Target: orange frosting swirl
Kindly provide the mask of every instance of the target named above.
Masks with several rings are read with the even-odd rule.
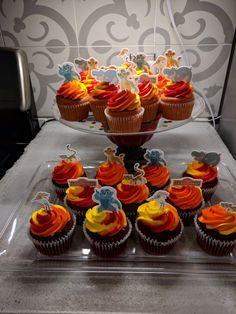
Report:
[[[178,225],[180,221],[177,211],[173,206],[167,203],[165,203],[164,208],[160,208],[160,203],[155,200],[152,200],[147,203],[145,203],[138,207],[137,212],[138,212],[138,216],[137,220],[141,221],[143,225],[149,226],[148,227],[152,230],[150,231],[157,233],[165,231],[173,231]]]
[[[166,86],[167,82],[171,82],[163,75],[159,74],[157,78],[157,85],[158,89],[162,90],[165,86]]]
[[[147,199],[149,196],[149,190],[147,186],[145,184],[135,185],[126,184],[124,179],[120,184],[118,184],[116,188],[117,190],[117,196],[120,201],[125,204],[136,203],[140,203]]]
[[[192,87],[190,83],[189,82],[185,82],[181,81],[179,82],[167,82],[167,84],[165,85],[163,93],[165,97],[184,98],[192,99],[193,97]]]
[[[170,185],[167,190],[170,194],[169,193],[168,199],[177,207],[183,210],[193,209],[197,208],[202,204],[203,198],[201,188],[193,185]]]
[[[141,101],[150,100],[154,98],[157,98],[157,95],[158,91],[157,86],[152,83],[148,81],[144,81],[138,84],[139,91],[139,95],[141,99]]]
[[[131,93],[129,90],[122,90],[115,95],[108,101],[107,106],[109,110],[118,112],[127,110],[128,111],[136,110],[136,109],[140,108],[140,98],[138,94]]]
[[[66,199],[71,203],[79,207],[90,207],[95,205],[95,203],[92,198],[92,196],[94,192],[94,187],[88,186],[78,186],[74,187],[69,187],[66,191]]]
[[[75,179],[84,175],[84,169],[82,165],[79,161],[70,162],[66,160],[63,160],[57,164],[52,173],[52,180],[56,183],[61,185],[67,184],[67,180],[70,179]]]
[[[145,177],[150,184],[155,187],[160,188],[165,186],[168,181],[170,176],[168,168],[166,166],[154,165],[146,165],[141,168],[145,171]]]
[[[96,99],[102,100],[103,99],[107,100],[111,98],[113,95],[117,93],[117,87],[113,84],[108,83],[110,82],[98,82],[96,86],[94,86],[94,90],[91,92],[91,96]]]
[[[83,97],[87,95],[87,90],[84,84],[77,80],[73,80],[62,84],[62,86],[57,90],[57,94],[58,96],[72,100],[79,100],[83,98]]]
[[[32,214],[30,221],[31,227],[30,225],[30,230],[32,234],[39,236],[44,237],[54,236],[56,233],[60,233],[68,222],[70,221],[71,217],[69,212],[63,207],[59,205],[52,205],[50,211],[47,211],[43,208],[41,208]]]
[[[118,212],[104,211],[98,212],[97,209],[99,205],[98,205],[91,208],[86,212],[86,229],[87,229],[91,232],[99,234],[101,236],[112,236],[116,234],[127,226],[127,219],[125,214],[123,210],[121,208]]]
[[[213,167],[206,164],[201,163],[195,160],[193,160],[192,163],[187,165],[187,168],[186,173],[189,175],[193,178],[198,179],[202,179],[203,181],[203,183],[215,180],[217,178],[218,172],[217,167]]]
[[[202,223],[206,224],[206,228],[208,229],[212,229],[223,235],[229,235],[235,233],[236,233],[236,212],[224,209],[221,205],[217,204],[213,205],[208,208],[201,210],[201,214],[198,218],[198,220]]]
[[[119,164],[113,164],[105,162],[100,166],[99,167],[96,174],[96,179],[98,179],[101,184],[109,186],[113,186],[117,184],[122,181],[124,174],[127,174],[127,170],[126,169],[123,165]]]

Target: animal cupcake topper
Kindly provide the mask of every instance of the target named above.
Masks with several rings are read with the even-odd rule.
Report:
[[[167,67],[167,60],[166,56],[161,55],[157,57],[153,65],[152,66],[157,68],[158,69],[158,73],[161,74],[162,74],[163,70],[163,69]]]
[[[147,149],[145,154],[144,155],[145,160],[147,160],[147,165],[160,166],[166,166],[166,160],[164,158],[164,152],[162,150],[158,149],[153,149],[149,150]]]
[[[98,63],[97,59],[93,58],[95,57],[91,57],[87,60],[88,68],[88,73],[86,77],[87,79],[94,78],[92,74],[92,70],[98,69],[97,68]]]
[[[116,191],[114,188],[106,186],[103,187],[98,189],[97,187],[95,190],[95,191],[92,196],[93,201],[99,204],[99,205],[97,208],[97,212],[108,211],[115,212],[119,211],[122,207],[121,203],[117,198]]]
[[[140,164],[138,163],[137,162],[134,166],[134,171],[135,169],[136,173],[135,175],[131,174],[126,174],[123,176],[123,180],[124,180],[126,184],[133,185],[142,185],[147,183],[147,181],[145,177],[144,178],[145,173],[143,169],[139,168]]]
[[[173,67],[177,67],[177,69],[180,65],[181,56],[175,57],[175,51],[171,49],[168,49],[165,53],[165,55],[167,62],[166,66],[169,68]]]
[[[167,78],[168,79],[174,82],[178,82],[182,81],[186,82],[190,82],[192,78],[192,67],[183,66],[178,68],[173,67],[169,68],[164,68],[163,73]]]
[[[69,143],[68,145],[67,143],[66,148],[68,150],[69,154],[70,155],[64,154],[59,155],[59,156],[61,159],[69,161],[69,162],[76,161],[80,160],[77,154],[77,151],[71,148]]]
[[[119,57],[123,60],[123,62],[121,66],[121,67],[125,67],[124,66],[128,69],[129,69],[132,74],[135,74],[136,72],[137,65],[131,60],[129,53],[129,49],[127,48],[123,48],[120,52],[118,56]]]
[[[120,91],[125,90],[129,90],[133,93],[139,93],[139,90],[137,84],[133,78],[131,78],[131,73],[129,70],[122,68],[120,69],[118,69],[117,74],[120,84]]]
[[[190,177],[182,177],[184,178],[171,179],[171,185],[175,185],[174,186],[178,185],[182,186],[183,185],[188,185],[200,187],[202,186],[202,179],[194,179]]]
[[[43,207],[46,212],[47,210],[47,212],[51,210],[51,203],[49,202],[50,194],[51,193],[43,192],[38,192],[35,196],[31,201],[34,202],[38,203]]]
[[[227,211],[236,212],[236,204],[234,204],[231,202],[220,202],[220,206],[221,206],[227,210]]]
[[[78,59],[80,58],[76,58],[74,61],[76,69],[79,73],[81,72],[85,72],[89,70],[87,69],[89,69],[87,60],[82,58]]]
[[[212,152],[194,151],[192,151],[191,154],[194,158],[196,160],[200,162],[201,163],[205,164],[209,166],[214,167],[218,165],[220,161],[220,153]]]
[[[117,164],[124,165],[124,159],[125,155],[124,153],[120,154],[117,157],[116,153],[116,149],[110,148],[112,147],[107,147],[104,151],[104,153],[107,159],[106,158],[106,163],[109,164]]]
[[[58,65],[59,69],[59,74],[64,77],[64,81],[65,83],[73,80],[79,80],[81,79],[79,74],[75,71],[74,66],[74,64],[70,62],[65,62],[61,65]]]
[[[145,53],[137,53],[137,54],[132,56],[132,61],[137,65],[136,72],[143,71],[149,72],[148,71],[150,70],[150,66],[148,62],[147,61],[147,57]]]
[[[119,81],[117,75],[117,70],[115,69],[96,69],[91,71],[92,75],[96,80],[102,82],[109,82],[111,84],[117,85]]]
[[[69,186],[72,187],[76,187],[81,186],[86,187],[84,186],[97,187],[98,185],[98,180],[96,179],[90,179],[86,177],[80,177],[76,179],[71,179],[67,180]]]
[[[152,196],[147,199],[147,201],[155,200],[156,201],[160,204],[160,208],[163,209],[165,208],[166,200],[166,199],[169,195],[169,193],[167,191],[163,190],[158,190],[160,191],[156,191]]]

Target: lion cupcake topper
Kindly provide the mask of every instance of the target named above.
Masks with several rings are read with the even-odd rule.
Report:
[[[116,149],[110,148],[112,147],[107,147],[104,151],[104,153],[106,157],[106,163],[109,164],[119,164],[124,166],[124,159],[125,155],[124,153],[117,155],[116,154]]]

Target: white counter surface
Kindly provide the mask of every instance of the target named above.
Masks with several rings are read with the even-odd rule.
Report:
[[[222,313],[236,313],[236,275],[230,276],[207,271],[197,272],[193,271],[188,273],[180,274],[169,273],[147,274],[127,272],[123,274],[105,273],[101,274],[81,272],[63,273],[45,273],[13,272],[6,272],[0,269],[0,312],[5,313],[130,313]],[[15,208],[20,201],[33,174],[39,165],[48,160],[55,160],[59,153],[63,152],[66,144],[70,143],[73,148],[77,149],[82,160],[90,159],[103,160],[103,149],[112,143],[106,137],[102,136],[90,135],[73,130],[56,122],[47,123],[38,135],[30,144],[23,155],[0,182],[0,205],[2,218],[0,224],[0,230],[9,215],[6,211],[10,207]],[[155,147],[164,150],[166,158],[175,155],[184,161],[192,150],[200,150],[222,152],[222,160],[230,169],[236,179],[236,163],[217,133],[208,123],[192,122],[182,127],[155,135],[144,147],[151,148]]]

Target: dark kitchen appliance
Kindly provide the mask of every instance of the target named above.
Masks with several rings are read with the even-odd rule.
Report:
[[[0,178],[3,176],[7,169],[11,167],[14,162],[20,157],[28,143],[33,139],[40,129],[39,126],[29,73],[27,57],[24,51],[20,49],[10,48],[4,48],[0,47],[0,62],[1,66],[0,85]]]

